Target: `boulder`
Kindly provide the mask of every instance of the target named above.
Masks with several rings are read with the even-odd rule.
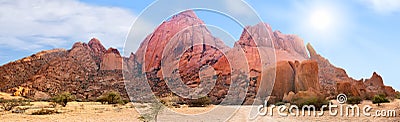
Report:
[[[294,91],[295,87],[295,74],[294,70],[288,61],[282,61],[277,63],[275,83],[274,84],[273,90],[271,95],[274,96],[275,96],[279,99],[281,99],[285,96],[284,95],[292,91]]]
[[[336,83],[338,93],[342,93],[347,95],[348,96],[361,96],[360,92],[356,87],[356,86],[352,84],[353,83],[346,81],[342,81],[344,82],[337,82],[337,85]]]
[[[312,60],[305,60],[300,63],[296,61],[294,64],[296,68],[295,69],[296,76],[295,79],[295,92],[302,91],[306,91],[310,88],[313,88],[318,91],[320,90],[320,86],[318,76],[318,65],[316,61]]]
[[[322,91],[319,91],[313,88],[310,88],[306,91],[300,91],[293,96],[292,100],[299,99],[305,99],[314,97],[315,98],[321,98],[325,99],[325,96],[320,92]]]
[[[318,66],[316,61],[308,60],[306,60],[301,62],[295,61],[296,62],[286,61],[281,61],[277,63],[276,68],[276,74],[275,81],[272,92],[271,96],[275,96],[278,101],[283,99],[285,94],[286,94],[292,91],[295,93],[297,93],[301,91],[306,91],[311,88],[312,88],[317,91],[320,91],[320,86],[318,78]]]
[[[288,102],[292,101],[294,96],[295,96],[295,93],[291,91],[291,92],[288,93],[284,95],[283,99],[281,100],[284,102]]]

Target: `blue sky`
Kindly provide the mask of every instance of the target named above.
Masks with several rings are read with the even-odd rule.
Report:
[[[400,1],[396,0],[334,0],[330,1],[308,0],[304,1],[292,0],[281,0],[277,1],[263,0],[247,0],[246,2],[259,14],[263,21],[270,24],[274,30],[279,30],[283,33],[299,35],[306,43],[310,42],[319,53],[330,60],[332,64],[345,69],[349,75],[356,79],[369,78],[374,70],[383,76],[385,84],[390,85],[400,91],[399,71],[400,65],[396,65],[400,60],[399,36],[400,32]],[[56,48],[70,48],[74,42],[79,41],[87,42],[91,37],[98,37],[106,47],[123,48],[124,41],[132,23],[139,14],[154,1],[147,0],[138,1],[128,0],[67,0],[61,1],[39,0],[0,0],[0,36],[0,65],[35,53],[41,50]],[[214,25],[230,33],[235,39],[222,37],[227,45],[233,45],[243,30],[241,26],[235,24],[225,17],[214,13],[206,12],[195,12],[208,24]],[[233,2],[228,4],[233,6]]]

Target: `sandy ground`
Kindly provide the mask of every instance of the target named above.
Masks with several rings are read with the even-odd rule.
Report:
[[[9,122],[14,121],[16,122],[21,121],[30,121],[34,122],[39,121],[59,121],[63,122],[79,121],[97,122],[106,121],[121,121],[119,122],[128,121],[138,121],[139,114],[138,114],[133,106],[129,105],[113,107],[112,105],[103,105],[99,103],[91,102],[71,102],[64,108],[58,108],[63,112],[58,114],[44,115],[30,115],[22,113],[0,112],[0,121],[5,121]],[[46,106],[50,103],[38,102],[31,102],[36,105],[33,106]]]
[[[121,122],[126,121],[139,121],[138,118],[140,115],[137,110],[141,111],[150,107],[146,104],[134,103],[130,103],[126,105],[120,105],[116,106],[110,105],[105,105],[95,102],[69,102],[66,108],[59,107],[55,108],[62,112],[61,113],[48,115],[29,115],[26,113],[13,113],[6,111],[0,112],[0,121],[34,121],[32,122],[41,121],[84,121],[94,121],[98,122],[105,121],[117,121]],[[171,108],[165,109],[158,117],[158,121],[192,122],[193,121],[223,121],[238,122],[249,121],[249,116],[252,106],[221,106],[200,107],[193,107]],[[395,110],[397,115],[394,117],[368,117],[361,115],[361,117],[350,117],[330,116],[326,110],[324,115],[320,117],[311,117],[307,116],[293,117],[294,116],[285,117],[279,116],[276,109],[274,109],[274,116],[259,116],[252,121],[326,121],[345,121],[343,122],[352,121],[381,121],[400,122],[400,100],[396,100],[390,103],[386,103],[381,106],[374,105],[371,101],[364,101],[359,106],[369,105],[374,109],[369,113],[373,114],[377,110]],[[46,102],[32,102],[33,106],[38,108],[47,106],[50,104]],[[188,120],[188,117],[196,119]]]

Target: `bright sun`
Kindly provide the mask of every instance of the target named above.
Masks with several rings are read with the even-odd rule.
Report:
[[[314,29],[321,30],[321,31],[329,29],[332,25],[333,24],[332,21],[333,17],[332,19],[332,13],[329,12],[324,10],[317,10],[311,13],[311,15],[310,20],[311,24]]]

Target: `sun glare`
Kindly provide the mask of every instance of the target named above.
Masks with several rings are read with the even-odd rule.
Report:
[[[327,30],[331,27],[333,23],[332,22],[332,13],[329,12],[325,10],[316,10],[311,13],[310,21],[313,28],[321,31]]]

